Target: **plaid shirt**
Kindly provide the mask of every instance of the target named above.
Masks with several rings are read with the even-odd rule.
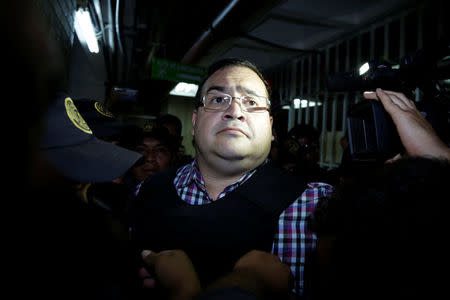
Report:
[[[314,250],[316,245],[316,235],[306,228],[306,217],[312,213],[319,198],[332,192],[333,188],[329,185],[324,183],[308,183],[308,188],[279,216],[278,228],[275,235],[271,253],[278,255],[281,261],[289,265],[295,278],[294,286],[294,290],[299,296],[303,294],[304,281],[303,279],[305,259],[308,253]],[[203,178],[197,166],[196,159],[194,161],[178,169],[174,180],[174,184],[178,194],[182,200],[192,205],[200,205],[207,204],[212,202],[208,195]],[[253,170],[243,176],[237,181],[224,189],[217,199],[219,199],[235,189],[242,184],[254,174],[257,170]]]

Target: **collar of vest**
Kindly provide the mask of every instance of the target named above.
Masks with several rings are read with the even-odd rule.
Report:
[[[293,202],[300,196],[306,188],[306,182],[304,178],[292,175],[285,170],[276,166],[270,161],[259,166],[254,174],[244,183],[224,197],[237,196],[245,198],[252,202],[269,214],[277,217]],[[176,175],[177,168],[170,168],[150,177],[149,184],[160,189],[165,185],[164,189],[176,191],[173,182]]]
[[[268,213],[273,214],[278,217],[284,210],[302,194],[306,187],[306,181],[302,178],[294,176],[289,173],[285,170],[275,166],[270,161],[257,168],[256,173],[241,186],[235,190],[239,194],[260,207]]]

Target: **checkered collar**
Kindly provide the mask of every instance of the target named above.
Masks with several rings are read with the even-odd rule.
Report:
[[[174,181],[175,187],[178,189],[186,187],[190,185],[195,182],[198,186],[205,187],[204,179],[199,169],[196,157],[192,162],[178,169],[176,173],[176,177]],[[232,184],[234,186],[239,185],[244,182],[249,178],[255,173],[257,169],[255,169],[245,174],[238,180]],[[268,161],[267,158],[263,165]]]
[[[178,169],[176,173],[175,184],[176,188],[183,188],[188,186],[194,182],[194,181],[198,184],[202,186],[205,186],[204,182],[203,177],[199,170],[198,165],[196,157],[192,162]]]

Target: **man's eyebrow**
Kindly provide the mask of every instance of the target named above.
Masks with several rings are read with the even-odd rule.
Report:
[[[243,87],[241,87],[242,91],[243,89],[245,93],[249,95],[257,96],[261,96],[259,94],[254,91],[250,89]]]
[[[240,90],[244,91],[247,95],[251,95],[258,96],[260,95],[254,91],[254,90],[240,86],[239,85],[236,89],[239,91]],[[219,86],[215,85],[216,86],[212,86],[207,89],[206,93],[210,92],[212,90],[217,90],[221,92],[225,92],[228,88],[227,88],[223,86]]]
[[[225,91],[225,87],[221,86],[212,86],[208,88],[206,92],[207,93],[212,90],[217,90],[223,92]]]
[[[160,143],[155,145],[154,144],[154,148],[168,148],[168,146],[167,145],[163,143]]]

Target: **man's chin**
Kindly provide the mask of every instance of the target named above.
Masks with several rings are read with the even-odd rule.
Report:
[[[148,177],[153,175],[157,172],[155,171],[151,170],[153,171],[147,171],[146,170],[145,175]]]
[[[223,168],[235,169],[250,170],[255,168],[261,164],[265,159],[259,159],[254,156],[254,153],[241,151],[240,152],[234,151],[227,152],[222,152],[218,154],[223,163]]]
[[[219,147],[216,152],[219,157],[225,160],[234,161],[239,161],[243,160],[247,157],[249,156],[249,152],[244,149],[235,147],[223,147],[221,148]]]
[[[153,171],[143,171],[140,173],[135,175],[135,176],[138,181],[142,181],[155,174],[157,172]]]

